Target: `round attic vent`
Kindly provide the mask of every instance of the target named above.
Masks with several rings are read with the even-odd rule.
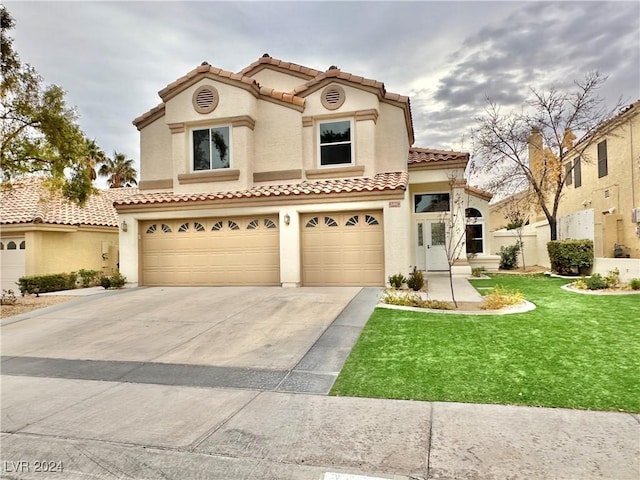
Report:
[[[213,86],[202,86],[195,91],[193,95],[193,106],[198,113],[205,114],[212,112],[217,106],[219,99],[218,91]]]
[[[344,103],[345,99],[345,91],[341,86],[337,85],[330,85],[323,90],[321,98],[322,105],[327,109],[332,110],[338,109]]]

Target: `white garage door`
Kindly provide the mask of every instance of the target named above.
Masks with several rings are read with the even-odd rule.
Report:
[[[24,237],[3,237],[0,241],[0,255],[1,273],[2,277],[1,282],[1,288],[4,290],[12,290],[17,293],[19,290],[16,283],[19,278],[25,275],[26,245]]]
[[[329,212],[303,215],[301,223],[303,284],[311,286],[378,286],[384,284],[384,255],[382,211],[363,211],[342,213]]]
[[[251,217],[217,218],[150,221],[141,223],[142,285],[173,285],[177,286],[198,285],[280,285],[279,256],[279,232],[277,216],[255,216]]]

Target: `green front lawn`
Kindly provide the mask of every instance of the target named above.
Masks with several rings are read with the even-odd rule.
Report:
[[[506,404],[640,412],[640,295],[597,296],[566,292],[559,287],[568,280],[541,276],[492,275],[492,279],[473,281],[475,288],[501,286],[520,290],[528,300],[536,304],[537,310],[522,314],[481,316],[422,313],[376,308],[331,391],[331,395],[341,395],[423,400]]]

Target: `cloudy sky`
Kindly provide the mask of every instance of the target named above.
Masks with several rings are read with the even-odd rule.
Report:
[[[68,103],[77,107],[81,128],[110,155],[115,149],[138,161],[138,133],[131,121],[160,102],[157,92],[204,61],[235,73],[268,52],[272,57],[321,70],[335,64],[344,71],[384,82],[388,91],[410,96],[416,137],[415,146],[471,151],[470,131],[489,98],[508,108],[522,104],[531,88],[566,87],[595,69],[610,77],[600,93],[612,107],[621,96],[627,103],[640,99],[640,2],[282,2],[4,2],[17,24],[11,35],[22,61],[33,65],[48,83],[58,84],[66,90]]]

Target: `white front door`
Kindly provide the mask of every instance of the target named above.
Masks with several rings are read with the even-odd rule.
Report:
[[[426,271],[439,271],[448,270],[449,265],[445,248],[446,234],[446,224],[438,221],[425,221],[425,237],[424,241],[426,250]]]

